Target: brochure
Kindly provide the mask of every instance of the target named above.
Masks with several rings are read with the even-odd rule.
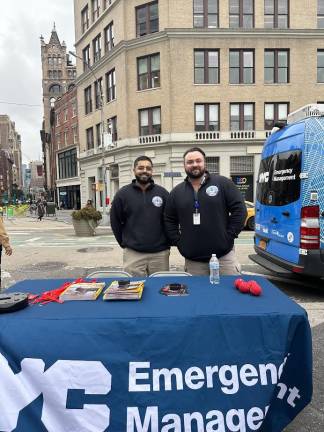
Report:
[[[114,280],[108,287],[105,291],[103,296],[103,300],[140,300],[143,292],[145,280],[136,281],[122,280]]]
[[[77,283],[72,283],[63,291],[59,297],[61,301],[76,300],[96,300],[102,291],[105,286],[105,282],[81,282]]]

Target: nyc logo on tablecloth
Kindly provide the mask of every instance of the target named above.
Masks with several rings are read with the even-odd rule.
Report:
[[[284,406],[295,408],[301,398],[299,389],[280,382],[280,378],[287,360],[288,355],[280,365],[269,363],[234,365],[207,365],[203,367],[191,366],[184,370],[175,367],[171,369],[165,368],[158,369],[151,366],[151,362],[128,362],[128,392],[135,394],[151,393],[152,406],[125,406],[130,402],[124,394],[126,419],[118,419],[124,423],[126,432],[191,432],[194,422],[194,430],[222,432],[226,431],[239,432],[254,431],[260,429],[270,406],[261,407],[255,406],[229,410],[225,412],[215,408],[207,412],[199,412],[205,408],[197,406],[196,411],[192,412],[160,414],[158,403],[154,401],[154,394],[169,392],[180,392],[183,396],[183,391],[196,392],[206,389],[216,389],[228,397],[238,394],[241,389],[255,387],[267,389],[269,403],[274,397],[282,401]],[[68,391],[72,389],[81,389],[88,395],[106,395],[112,391],[112,376],[101,361],[59,360],[45,370],[45,362],[41,359],[26,358],[21,361],[21,371],[16,373],[11,369],[6,358],[0,354],[0,381],[1,385],[0,408],[0,432],[12,432],[17,426],[19,413],[41,395],[43,396],[41,420],[48,432],[88,431],[95,432],[110,431],[111,415],[110,408],[105,404],[83,404],[81,409],[66,408]],[[133,397],[132,402],[138,399]],[[277,387],[278,392],[273,393]]]
[[[5,432],[13,431],[16,427],[20,411],[42,394],[44,399],[41,420],[48,431],[65,431],[88,430],[92,432],[102,432],[109,426],[110,418],[110,409],[105,405],[84,405],[82,409],[66,409],[67,393],[69,389],[84,389],[86,394],[95,394],[104,395],[109,393],[111,389],[111,375],[100,361],[87,361],[59,360],[44,372],[45,364],[42,359],[23,359],[21,363],[21,372],[15,374],[10,368],[6,359],[0,353],[0,381],[1,385],[0,410],[0,431]]]

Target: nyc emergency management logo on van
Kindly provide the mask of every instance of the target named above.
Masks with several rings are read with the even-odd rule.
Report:
[[[264,173],[260,173],[259,178],[259,183],[268,183],[269,179],[269,172],[262,172]]]

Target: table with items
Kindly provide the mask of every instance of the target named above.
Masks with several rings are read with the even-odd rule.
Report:
[[[219,285],[211,285],[207,277],[155,277],[146,279],[142,299],[138,301],[102,301],[102,294],[94,301],[67,301],[60,303],[33,304],[19,311],[0,314],[0,431],[101,432],[160,432],[263,431],[280,432],[310,402],[312,394],[312,347],[310,326],[305,311],[268,281],[260,277],[254,278],[263,290],[260,296],[243,293],[234,287],[235,277],[223,276]],[[8,292],[38,293],[58,288],[67,280],[28,280],[15,284]],[[161,295],[160,289],[170,282],[186,284],[185,295]]]

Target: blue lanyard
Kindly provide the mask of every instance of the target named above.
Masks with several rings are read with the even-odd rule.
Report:
[[[199,205],[198,196],[198,192],[194,190],[194,205],[195,213],[199,213],[200,203]]]

